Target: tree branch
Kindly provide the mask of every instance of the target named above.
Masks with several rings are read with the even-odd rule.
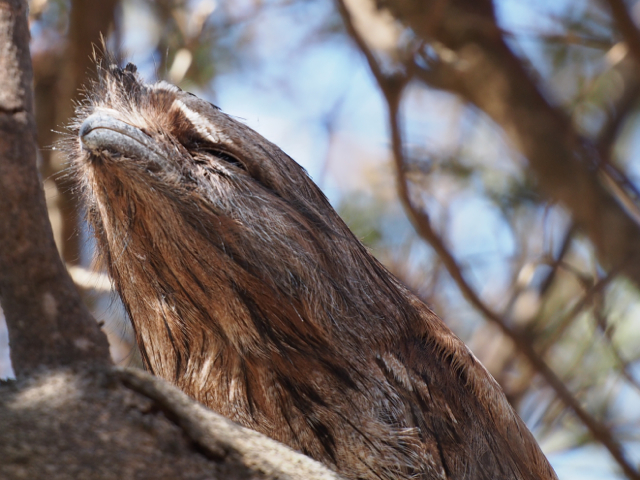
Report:
[[[0,128],[0,250],[0,294],[11,341],[11,356],[14,370],[19,377],[37,368],[72,364],[81,361],[110,362],[106,338],[81,301],[58,255],[49,223],[45,201],[36,166],[35,124],[33,111],[32,72],[29,49],[29,30],[27,20],[27,2],[23,0],[0,0],[0,44],[4,50],[0,58]]]
[[[553,283],[557,275],[558,270],[569,250],[576,232],[576,227],[574,223],[571,223],[566,232],[562,241],[560,249],[557,255],[550,264],[551,270],[540,283],[539,292],[540,298],[546,293]]]
[[[466,300],[487,319],[498,326],[502,332],[514,343],[517,351],[524,355],[532,366],[545,380],[551,387],[562,402],[571,409],[584,424],[595,439],[604,445],[625,472],[629,478],[640,479],[640,474],[627,459],[620,445],[612,435],[608,428],[598,421],[585,410],[569,390],[564,383],[537,353],[530,342],[520,332],[508,325],[504,319],[494,312],[484,303],[466,280],[452,253],[448,250],[441,238],[436,234],[431,225],[427,214],[417,208],[411,201],[409,195],[408,182],[403,172],[404,168],[404,160],[402,154],[401,139],[398,124],[398,111],[391,108],[393,104],[389,102],[390,108],[390,122],[392,131],[393,151],[399,178],[403,186],[399,187],[399,194],[411,221],[419,235],[428,242],[437,253]]]
[[[15,480],[27,478],[62,480],[84,478],[95,480],[129,479],[288,480],[338,480],[342,478],[327,467],[257,432],[243,427],[207,409],[173,386],[140,370],[93,367],[87,368],[61,369],[39,372],[32,376],[10,383],[0,382],[0,467],[0,479]]]
[[[457,94],[480,109],[502,128],[512,142],[527,158],[541,190],[554,201],[559,201],[568,208],[577,224],[586,232],[596,248],[600,262],[609,268],[623,265],[623,272],[640,288],[640,226],[616,195],[606,188],[597,172],[603,163],[595,146],[575,132],[567,115],[549,104],[527,72],[521,61],[507,46],[493,16],[492,4],[488,1],[449,0],[441,22],[433,38],[425,27],[432,2],[418,2],[411,0],[389,0],[383,4],[395,17],[413,30],[423,41],[442,45],[447,49],[449,60],[440,64],[438,86]]]
[[[188,437],[211,457],[220,460],[234,460],[246,468],[261,472],[268,478],[284,478],[292,480],[312,479],[325,480],[341,480],[339,476],[324,466],[306,456],[292,450],[288,447],[257,432],[243,427],[197,403],[175,387],[160,379],[138,369],[114,369],[115,375],[129,388],[154,400],[182,429]]]
[[[602,295],[605,289],[615,277],[617,272],[613,271],[608,273],[604,278],[600,279],[587,289],[585,293],[582,297],[570,310],[565,316],[554,325],[554,329],[538,347],[540,354],[544,355],[568,329],[578,317],[581,312],[588,307],[594,304],[595,300],[598,295]]]

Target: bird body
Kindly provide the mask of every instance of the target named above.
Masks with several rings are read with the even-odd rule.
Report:
[[[326,464],[348,479],[551,479],[557,478],[529,431],[507,401],[498,384],[446,325],[381,265],[353,235],[303,169],[275,145],[205,101],[164,82],[143,84],[130,63],[123,69],[113,65],[98,68],[99,77],[78,109],[67,149],[101,257],[130,316],[146,369],[173,383],[210,408],[243,425],[263,433]]]

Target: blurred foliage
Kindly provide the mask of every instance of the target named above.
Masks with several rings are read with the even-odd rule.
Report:
[[[548,452],[568,451],[593,442],[582,424],[570,413],[502,335],[465,302],[438,258],[414,232],[397,199],[385,124],[385,106],[365,65],[350,42],[332,1],[272,0],[123,0],[115,2],[103,31],[109,48],[124,55],[133,54],[142,72],[150,72],[217,101],[235,88],[258,105],[269,97],[277,107],[261,125],[273,134],[275,119],[291,126],[278,135],[280,146],[308,156],[298,160],[310,167],[354,232],[390,270],[431,305],[470,346],[505,389],[508,396]],[[511,324],[525,331],[536,349],[592,414],[608,425],[634,458],[640,458],[640,300],[634,286],[598,265],[592,245],[573,227],[570,216],[561,206],[545,201],[528,170],[526,160],[510,146],[503,133],[479,112],[453,96],[413,83],[403,105],[408,177],[412,195],[427,212],[481,298]],[[637,111],[639,68],[629,56],[604,4],[593,1],[527,5],[511,0],[497,0],[496,5],[506,37],[552,103],[561,105],[580,132],[594,140],[633,185],[640,177]],[[53,140],[47,132],[60,129],[70,114],[71,99],[86,80],[86,68],[72,80],[65,65],[76,57],[68,55],[71,40],[89,52],[99,32],[87,32],[85,37],[70,39],[72,11],[82,0],[31,0],[32,49],[35,70],[44,177],[58,179],[64,170],[63,160],[47,160]],[[97,318],[106,320],[117,360],[131,362],[132,341],[118,307],[109,307],[111,294],[93,293],[88,298]],[[398,27],[397,23],[370,23],[378,54],[389,69],[395,68],[411,43],[407,32],[382,34]],[[89,265],[91,242],[86,240],[64,255],[67,262]],[[72,214],[53,224],[62,233],[65,221],[82,238],[88,238],[77,205]],[[60,198],[69,192],[60,182],[49,195],[52,218],[59,218]],[[56,81],[75,85],[66,97],[60,87],[42,90]],[[605,459],[600,470],[613,479],[616,469]],[[310,146],[300,148],[305,127],[310,131]],[[350,0],[350,8],[364,11],[366,1]],[[73,236],[57,233],[61,246]],[[562,467],[561,455],[551,459]]]

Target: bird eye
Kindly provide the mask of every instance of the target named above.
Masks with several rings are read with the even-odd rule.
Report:
[[[225,151],[213,149],[205,149],[202,153],[213,156],[220,160],[222,160],[227,163],[234,166],[246,171],[246,166],[239,160],[234,156]]]

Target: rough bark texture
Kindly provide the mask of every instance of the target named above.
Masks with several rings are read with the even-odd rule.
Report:
[[[11,340],[11,355],[14,371],[19,376],[42,366],[67,365],[81,360],[110,362],[106,338],[81,302],[72,282],[58,256],[52,234],[36,164],[35,126],[33,113],[32,72],[29,51],[29,36],[26,1],[0,1],[0,130],[0,296]]]
[[[143,84],[130,63],[123,70],[108,59],[99,67],[99,78],[77,118],[66,146],[72,158],[79,193],[83,194],[102,257],[130,315],[146,367],[219,413],[303,452],[351,479],[499,479],[552,479],[556,477],[530,433],[507,402],[499,386],[456,336],[423,304],[378,263],[347,228],[306,172],[280,149],[212,105],[167,83]]]
[[[16,382],[0,384],[0,469],[0,478],[8,480],[30,479],[68,480],[85,478],[95,480],[143,479],[226,480],[246,479],[265,480],[285,479],[294,480],[338,480],[337,476],[318,463],[255,432],[247,430],[204,408],[173,387],[139,370],[118,370],[95,368],[91,370],[53,370]]]

